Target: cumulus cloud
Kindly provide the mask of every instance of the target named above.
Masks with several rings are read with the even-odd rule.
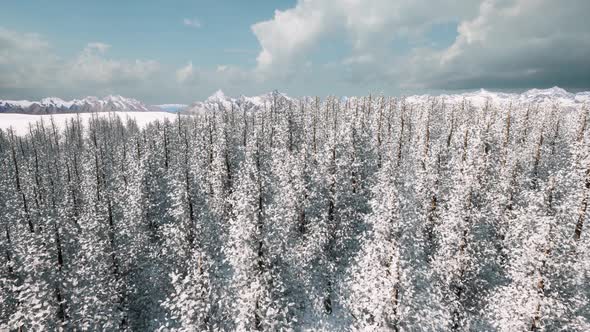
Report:
[[[89,43],[85,49],[79,54],[75,60],[67,64],[66,69],[68,79],[75,81],[91,82],[97,84],[113,84],[119,82],[139,81],[147,79],[159,69],[159,65],[156,61],[150,60],[142,60],[126,61],[107,58],[104,54],[111,46],[103,43]]]
[[[328,32],[330,24],[329,18],[324,11],[316,10],[315,6],[316,2],[308,1],[303,1],[298,4],[296,8],[285,11],[275,11],[275,15],[273,19],[268,21],[258,23],[252,26],[252,30],[258,39],[262,49],[257,58],[258,68],[262,70],[275,70],[290,63],[296,56],[305,52],[315,43],[322,34]]]
[[[62,58],[57,56],[49,43],[41,35],[19,32],[0,28],[0,99],[20,99],[24,98],[37,99],[50,95],[56,95],[63,98],[75,98],[91,95],[120,94],[138,98],[150,102],[160,103],[164,101],[172,101],[189,102],[206,97],[209,92],[222,88],[231,93],[260,93],[275,86],[255,86],[256,74],[251,70],[228,64],[210,68],[202,68],[190,62],[179,68],[165,67],[155,60],[141,59],[126,60],[110,56],[111,45],[101,42],[90,42],[72,57]]]
[[[339,62],[340,79],[357,84],[374,83],[412,89],[449,89],[476,88],[481,86],[514,88],[557,84],[566,86],[577,85],[589,86],[590,29],[584,16],[590,9],[590,2],[583,0],[572,0],[565,3],[546,0],[451,0],[433,1],[387,0],[299,0],[293,8],[276,12],[272,19],[254,24],[252,28],[261,48],[257,58],[257,71],[267,77],[282,73],[292,73],[304,66],[316,49],[321,49],[324,41],[337,38],[345,39],[348,44],[347,52]],[[431,46],[438,40],[430,40],[428,34],[436,30],[442,24],[457,24],[456,39],[449,45]],[[400,49],[399,44],[405,44],[405,49]]]
[[[52,77],[51,73],[55,68],[58,58],[50,52],[49,43],[42,39],[40,35],[33,33],[22,33],[6,29],[0,27],[0,88],[7,89],[18,89],[32,85],[45,83]]]
[[[434,52],[422,58],[418,57],[416,61],[432,68],[433,76],[424,78],[425,83],[438,87],[461,88],[469,88],[475,86],[502,87],[528,87],[538,85],[561,85],[567,87],[588,87],[590,80],[590,65],[588,61],[590,54],[590,29],[582,15],[590,11],[590,2],[583,0],[572,0],[565,3],[546,0],[487,0],[482,3],[476,17],[462,21],[458,28],[458,36],[451,46],[439,53]]]
[[[108,56],[108,52],[111,46],[101,42],[90,42],[74,57],[65,59],[56,55],[50,44],[38,34],[19,32],[0,28],[0,89],[4,89],[1,98],[8,98],[39,97],[48,94],[56,94],[63,96],[108,93],[122,93],[126,91],[132,91],[135,87],[143,86],[162,71],[157,61],[138,59],[131,60],[115,59]]]
[[[253,24],[252,29],[260,44],[261,50],[257,58],[258,70],[272,72],[294,64],[299,60],[304,63],[303,59],[309,51],[320,44],[326,38],[344,36],[351,48],[352,57],[357,56],[367,57],[382,53],[390,47],[391,41],[401,37],[418,37],[434,24],[456,20],[458,15],[469,15],[477,11],[477,5],[472,1],[443,0],[439,1],[385,0],[300,0],[295,7],[284,11],[276,10],[273,19]]]
[[[34,33],[21,33],[0,27],[0,52],[1,56],[0,61],[6,62],[7,56],[11,55],[10,51],[16,50],[25,51],[31,51],[43,49],[48,47],[48,43],[42,39],[38,34]]]

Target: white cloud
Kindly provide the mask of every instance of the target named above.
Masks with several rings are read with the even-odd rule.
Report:
[[[276,12],[272,19],[254,24],[252,30],[259,42],[261,48],[257,58],[257,72],[267,79],[299,72],[317,51],[337,53],[328,47],[323,48],[324,42],[330,40],[346,40],[348,47],[340,60],[328,62],[328,67],[341,75],[333,79],[364,84],[371,81],[374,85],[395,85],[402,88],[423,89],[437,88],[448,89],[487,86],[510,87],[546,85],[590,84],[584,75],[590,76],[590,65],[587,60],[590,56],[590,31],[584,14],[590,11],[590,2],[586,0],[569,0],[567,4],[549,0],[451,0],[431,1],[397,0],[299,0],[293,8]],[[457,24],[457,38],[451,45],[437,44],[437,40],[427,34],[442,24]],[[568,81],[567,76],[572,76],[578,82]]]
[[[113,91],[117,93],[119,88],[124,88],[143,85],[161,71],[159,63],[153,60],[136,59],[132,60],[115,59],[108,57],[108,51],[112,46],[99,42],[90,42],[74,58],[64,59],[57,56],[49,43],[38,34],[24,33],[0,28],[0,87],[8,91],[23,91],[28,95],[40,95],[57,92],[61,95],[69,95],[81,92],[85,94],[97,94],[103,91]],[[0,98],[8,97],[3,94]]]
[[[218,65],[216,69],[215,73],[210,73],[209,76],[214,76],[217,78],[218,84],[224,85],[228,85],[232,86],[236,88],[241,87],[241,85],[249,83],[249,84],[254,83],[259,81],[259,78],[256,73],[251,70],[247,70],[233,65],[226,65]]]
[[[202,26],[201,22],[198,19],[194,18],[192,19],[186,18],[183,19],[183,24],[188,27],[196,28],[200,28]]]
[[[271,72],[306,62],[306,54],[321,43],[324,38],[345,38],[351,46],[351,59],[358,56],[367,57],[382,53],[389,48],[391,41],[403,36],[421,35],[434,24],[456,20],[458,15],[474,15],[477,10],[477,3],[471,1],[443,0],[439,1],[389,0],[371,0],[367,1],[355,0],[299,0],[295,7],[284,11],[275,11],[275,16],[270,20],[253,24],[252,29],[260,44],[261,50],[257,58],[258,70],[262,72]]]
[[[88,95],[121,94],[142,99],[148,102],[158,102],[159,98],[189,102],[205,97],[212,89],[223,88],[234,93],[262,92],[263,88],[255,85],[256,75],[249,70],[226,64],[204,69],[197,66],[190,62],[176,70],[162,66],[158,61],[142,59],[125,59],[115,58],[109,55],[110,45],[100,42],[90,42],[73,57],[64,59],[57,56],[49,43],[38,34],[29,34],[0,28],[0,98],[14,99],[31,98],[40,98],[50,95],[55,95],[65,98],[76,98]]]
[[[190,83],[194,81],[195,77],[195,73],[194,71],[192,62],[189,62],[187,65],[181,68],[176,71],[176,78],[179,83]]]
[[[477,16],[462,21],[458,28],[459,35],[451,46],[439,52],[423,52],[412,59],[421,70],[415,77],[416,83],[445,88],[467,88],[477,86],[500,87],[546,86],[550,85],[577,86],[590,84],[590,65],[587,60],[590,55],[590,31],[582,13],[590,12],[590,2],[583,0],[571,0],[566,4],[549,0],[487,0],[481,3]]]
[[[52,75],[48,75],[48,71],[52,69],[58,60],[56,56],[51,53],[48,42],[42,39],[38,34],[32,33],[22,33],[6,29],[0,27],[0,88],[18,88],[34,84],[45,84]]]
[[[14,49],[18,49],[23,51],[32,50],[37,50],[46,48],[49,46],[47,42],[41,39],[39,35],[35,33],[21,33],[0,27],[0,46],[0,51],[2,55],[6,55],[8,51]]]
[[[252,30],[258,39],[262,49],[257,58],[258,66],[260,70],[273,69],[271,66],[278,66],[288,64],[295,57],[299,54],[304,53],[311,46],[315,43],[319,36],[326,31],[329,24],[327,15],[323,11],[315,9],[315,2],[309,1],[300,2],[294,9],[283,11],[277,10],[273,19],[268,21],[257,23],[252,26]]]
[[[67,67],[69,75],[67,76],[71,80],[105,84],[112,83],[119,81],[139,81],[147,79],[159,69],[159,65],[156,61],[150,60],[141,60],[127,61],[111,59],[104,56],[111,45],[96,43],[89,43],[86,48],[82,51],[74,61],[70,62]]]

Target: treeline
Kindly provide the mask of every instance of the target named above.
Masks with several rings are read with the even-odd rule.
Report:
[[[0,329],[28,331],[71,330],[297,331],[302,330],[481,331],[590,331],[590,243],[586,223],[590,186],[588,110],[538,105],[473,107],[467,103],[449,104],[434,98],[425,103],[408,103],[404,99],[364,97],[341,100],[333,98],[292,100],[276,96],[265,109],[253,112],[235,107],[148,125],[145,129],[115,116],[96,116],[86,123],[75,117],[60,129],[54,122],[32,125],[26,137],[0,130]]]

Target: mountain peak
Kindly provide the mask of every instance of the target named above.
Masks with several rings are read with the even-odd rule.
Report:
[[[286,95],[278,90],[276,89],[273,90],[266,94],[265,95],[271,98],[277,97],[278,98],[282,97],[286,97]]]
[[[207,101],[216,101],[228,99],[224,93],[221,89],[219,89],[209,97],[208,96]]]
[[[56,97],[47,97],[40,100],[40,103],[44,105],[63,105],[67,103],[62,99],[57,97]]]
[[[568,93],[565,89],[556,86],[546,89],[532,89],[525,92],[525,94],[530,95],[537,95],[556,96],[565,96],[569,95],[569,91]]]

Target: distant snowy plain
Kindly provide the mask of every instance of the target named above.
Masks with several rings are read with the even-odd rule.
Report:
[[[7,130],[12,127],[16,135],[25,135],[29,132],[29,128],[39,121],[43,121],[46,124],[50,124],[52,119],[59,128],[64,128],[67,122],[79,116],[83,123],[87,124],[92,117],[110,117],[119,116],[124,123],[128,119],[135,119],[138,125],[142,127],[154,121],[167,119],[174,120],[178,115],[167,112],[104,112],[102,113],[70,113],[62,114],[40,115],[9,113],[0,114],[0,129]]]

